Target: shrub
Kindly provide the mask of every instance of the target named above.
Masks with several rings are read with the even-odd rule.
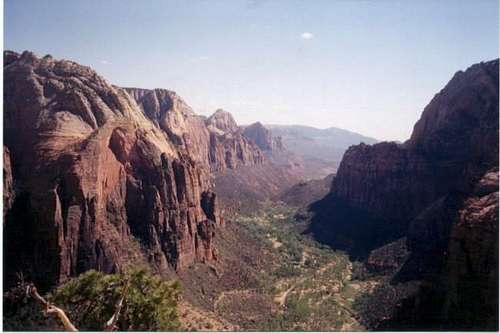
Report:
[[[3,329],[6,331],[49,331],[62,330],[56,318],[44,316],[38,304],[32,299],[26,295],[26,286],[19,284],[19,285],[3,293]]]
[[[304,297],[300,298],[294,297],[290,297],[287,301],[287,311],[286,316],[288,320],[294,323],[298,323],[307,320],[311,314],[311,309],[308,303],[308,298]]]
[[[80,330],[98,331],[103,329],[105,324],[115,312],[117,304],[124,294],[124,289],[128,283],[128,288],[120,315],[116,324],[119,331],[132,330],[136,331],[173,330],[179,330],[180,326],[177,315],[177,303],[180,292],[180,286],[178,282],[169,282],[144,270],[135,270],[125,274],[106,274],[91,270],[71,280],[54,290],[47,296],[47,300],[63,309],[74,325]],[[24,322],[14,326],[15,318],[22,315],[26,318],[25,314],[28,308],[33,319],[27,322],[40,322],[41,308],[30,301],[26,306],[16,312],[9,322],[14,324],[9,327],[23,329]],[[34,305],[38,307],[38,313],[32,310]]]
[[[307,298],[303,298],[299,299],[295,296],[291,296],[287,301],[286,306],[286,311],[283,313],[278,313],[268,318],[264,321],[259,329],[262,331],[296,331],[301,329],[297,325],[298,323],[307,321],[311,314],[311,310],[308,304]]]
[[[300,274],[301,273],[300,269],[291,264],[284,264],[274,271],[273,273],[276,277],[281,278],[286,278],[295,276]]]

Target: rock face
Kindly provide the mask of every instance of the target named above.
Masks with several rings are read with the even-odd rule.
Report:
[[[447,278],[447,286],[444,298],[444,316],[450,323],[464,322],[467,329],[482,328],[489,329],[498,328],[497,317],[491,314],[498,313],[498,288],[494,288],[499,282],[498,267],[498,254],[499,192],[498,188],[499,178],[498,169],[493,169],[486,173],[476,186],[471,194],[465,201],[463,207],[459,212],[457,221],[452,227],[445,269]]]
[[[10,152],[8,148],[4,146],[3,157],[3,201],[4,213],[3,211],[4,223],[5,221],[5,213],[11,209],[14,199],[14,188],[12,172],[12,168],[10,156]]]
[[[248,132],[248,127],[239,127],[230,113],[220,109],[207,118],[196,115],[188,105],[173,92],[162,89],[151,90],[132,88],[124,88],[136,101],[145,117],[149,119],[162,130],[174,142],[185,151],[199,164],[205,167],[213,175],[219,200],[226,211],[234,211],[238,210],[253,211],[262,202],[275,196],[281,191],[297,182],[302,175],[293,170],[298,168],[287,155],[279,139],[271,137],[270,132],[259,123],[249,126],[256,130]],[[270,141],[268,145],[261,144],[266,140]],[[253,137],[250,133],[256,133]]]
[[[136,101],[145,116],[150,119],[165,132],[172,142],[186,150],[195,161],[205,166],[212,171],[218,171],[226,169],[235,169],[241,166],[261,164],[264,159],[263,153],[242,134],[230,113],[219,109],[208,119],[195,114],[191,108],[174,92],[163,89],[156,89],[152,90],[133,88],[124,88]]]
[[[41,286],[47,287],[91,268],[112,272],[120,270],[135,256],[141,256],[162,272],[172,265],[179,270],[196,260],[210,261],[216,258],[212,237],[222,222],[207,168],[199,161],[209,156],[209,146],[198,146],[197,140],[205,139],[188,135],[195,125],[206,130],[204,122],[193,114],[184,102],[174,93],[163,90],[128,92],[141,101],[140,108],[125,90],[110,85],[90,68],[65,60],[55,60],[50,56],[39,58],[30,52],[19,54],[7,51],[4,56],[4,143],[7,147],[4,151],[4,203],[6,219],[4,227],[6,282],[10,284],[15,273],[22,271]]]
[[[417,124],[410,140],[403,144],[384,142],[370,146],[363,144],[351,147],[347,150],[333,182],[330,198],[337,205],[342,205],[344,210],[354,210],[368,214],[373,223],[395,226],[399,231],[381,242],[391,241],[404,236],[412,219],[437,200],[455,191],[467,192],[474,183],[487,170],[498,163],[498,60],[474,65],[464,73],[459,72],[431,102],[425,109],[422,117]],[[339,221],[332,220],[327,223],[334,227]],[[359,226],[352,225],[356,230]]]
[[[333,179],[335,175],[331,174],[326,177],[321,179],[315,179],[307,181],[303,181],[298,183],[286,190],[280,194],[279,199],[280,200],[291,206],[302,207],[306,207],[312,203],[319,200],[325,196],[330,191],[330,187]]]
[[[252,124],[245,127],[243,131],[244,135],[257,145],[261,149],[265,151],[274,150],[282,150],[284,149],[281,137],[279,136],[273,137],[270,131],[266,128],[259,122],[257,122]]]
[[[397,240],[372,251],[366,261],[366,265],[369,270],[379,273],[391,273],[397,271],[401,266],[408,258],[408,253],[406,238],[402,238]]]
[[[246,126],[235,128],[234,121],[227,112],[219,111],[207,120],[208,125],[223,130],[231,130],[234,135],[241,135],[252,144],[259,148],[265,157],[263,163],[255,166],[245,166],[234,169],[228,168],[215,173],[215,184],[219,198],[227,213],[253,213],[264,205],[266,201],[279,199],[279,195],[306,177],[306,169],[301,158],[288,151],[283,145],[280,137],[273,137],[270,131],[259,122]]]
[[[467,195],[452,195],[439,202],[416,219],[412,224],[420,223],[419,232],[409,231],[411,238],[408,243],[411,251],[410,257],[395,277],[396,282],[419,280],[424,282],[417,293],[404,301],[393,319],[380,329],[398,329],[402,330],[415,329],[474,330],[498,330],[498,213],[499,206],[498,189],[498,168],[493,168],[486,172]]]
[[[290,169],[281,165],[279,165],[268,159],[264,164],[255,166],[246,166],[235,169],[227,169],[223,171],[215,173],[215,189],[222,206],[227,214],[238,213],[244,213],[251,214],[264,206],[270,200],[278,200],[281,193],[285,190],[291,187],[302,179],[302,174],[297,173]]]
[[[422,329],[439,327],[454,328],[490,328],[498,326],[497,310],[493,311],[498,305],[496,275],[498,268],[498,246],[496,242],[498,226],[498,194],[492,186],[486,186],[487,190],[481,184],[498,176],[498,170],[489,171],[498,166],[499,61],[475,64],[464,72],[458,72],[441,92],[437,94],[425,109],[409,140],[403,144],[385,142],[369,146],[363,144],[349,148],[345,154],[332,185],[332,191],[327,197],[313,205],[312,209],[315,214],[311,229],[322,240],[336,247],[345,249],[353,255],[365,258],[375,249],[405,236],[410,255],[396,277],[396,281],[423,280],[431,286],[426,292],[429,298],[421,296],[409,312],[415,314],[412,319],[405,319]],[[488,306],[482,308],[465,302],[475,292],[481,295],[490,294]],[[475,315],[486,318],[485,326],[469,318]],[[467,314],[461,318],[454,318],[452,313]],[[484,264],[481,271],[475,262]]]
[[[230,113],[219,108],[216,112],[207,119],[206,124],[214,129],[217,129],[223,132],[238,132],[239,128],[236,122]]]

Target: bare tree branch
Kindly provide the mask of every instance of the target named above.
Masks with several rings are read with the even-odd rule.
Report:
[[[36,288],[33,284],[28,284],[26,291],[27,295],[31,296],[33,298],[43,307],[45,314],[52,314],[57,316],[62,323],[66,331],[74,332],[79,331],[75,327],[71,322],[63,310],[56,306],[51,304],[47,301],[41,296],[39,294]]]
[[[124,301],[128,292],[129,285],[129,281],[127,279],[127,282],[124,288],[122,296],[116,307],[115,313],[112,316],[106,323],[103,330],[106,331],[114,331],[116,327],[116,323],[120,314]]]
[[[62,323],[66,331],[74,332],[78,331],[74,325],[71,322],[64,311],[60,308],[50,303],[46,300],[38,293],[37,289],[34,284],[31,283],[26,285],[26,295],[31,297],[40,304],[43,308],[44,314],[49,315],[53,315],[57,316]],[[121,297],[119,301],[116,306],[116,310],[109,320],[104,325],[103,331],[114,331],[116,328],[116,322],[118,321],[126,296],[127,296],[130,284],[128,280],[127,280]]]

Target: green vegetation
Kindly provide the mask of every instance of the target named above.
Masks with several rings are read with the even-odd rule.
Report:
[[[26,295],[26,286],[20,285],[3,293],[3,329],[6,331],[59,331],[63,330],[57,319],[50,316],[48,317],[44,316],[41,307],[32,299]]]
[[[123,307],[117,323],[118,330],[150,331],[159,330],[179,330],[180,326],[177,315],[177,303],[180,293],[180,286],[178,282],[169,282],[151,274],[145,270],[137,270],[124,274],[106,274],[91,270],[68,282],[53,291],[46,297],[48,301],[63,309],[74,325],[80,330],[89,330],[98,331],[103,329],[104,325],[112,316],[120,299],[125,295]],[[11,307],[6,313],[4,320],[4,327],[8,330],[22,330],[46,328],[50,330],[61,329],[58,322],[51,319],[43,318],[41,307],[29,299],[23,299],[18,308]]]
[[[265,264],[255,269],[250,265],[237,273],[244,284],[237,283],[230,289],[221,289],[213,293],[214,297],[213,311],[227,321],[240,326],[242,330],[283,331],[297,331],[312,330],[319,331],[362,330],[372,325],[371,315],[364,314],[371,311],[377,318],[386,315],[385,307],[378,306],[369,295],[375,293],[378,300],[380,293],[391,296],[385,303],[392,305],[392,291],[368,275],[363,263],[351,262],[346,254],[318,243],[301,232],[304,228],[294,218],[295,210],[285,206],[273,204],[251,216],[239,216],[235,222],[244,230],[246,239],[251,239],[253,244],[258,244],[266,258]],[[117,323],[119,330],[153,331],[158,330],[180,330],[180,325],[177,314],[177,303],[180,292],[179,283],[166,281],[144,270],[132,270],[125,274],[105,274],[94,271],[89,271],[51,291],[45,298],[63,309],[76,327],[81,330],[101,330],[114,312],[121,297],[125,294],[124,307]],[[29,299],[12,303],[7,296],[4,305],[4,327],[9,330],[61,330],[60,323],[50,317],[43,316],[40,306]],[[251,247],[248,256],[254,253]],[[360,314],[369,319],[360,319]],[[380,307],[374,311],[371,307]],[[226,251],[232,249],[221,247]]]
[[[368,284],[353,279],[353,268],[359,278],[363,278],[363,266],[359,263],[353,264],[345,253],[333,250],[327,246],[318,243],[308,236],[301,233],[303,226],[300,226],[294,217],[296,210],[285,205],[269,204],[266,208],[249,216],[239,216],[236,221],[253,237],[268,245],[275,259],[261,276],[260,284],[265,287],[260,290],[267,293],[273,298],[276,308],[257,328],[264,331],[315,330],[335,330],[346,329],[359,330],[364,328],[356,321],[352,308],[352,304],[357,297],[366,291]]]
[[[298,267],[292,264],[287,263],[283,263],[283,265],[281,265],[271,273],[278,278],[286,278],[300,275],[301,271]]]
[[[309,299],[304,297],[302,298],[295,296],[289,298],[286,305],[287,310],[286,314],[289,319],[289,321],[294,322],[298,322],[305,321],[310,315],[312,311],[308,303]]]
[[[271,318],[265,323],[263,324],[262,331],[284,331],[303,330],[303,324],[307,322],[312,312],[312,310],[308,303],[308,299],[304,298],[290,297],[286,305],[286,311],[275,316]]]

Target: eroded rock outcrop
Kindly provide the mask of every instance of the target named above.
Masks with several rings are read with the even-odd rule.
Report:
[[[385,245],[372,251],[366,261],[366,267],[371,271],[384,274],[396,272],[408,258],[409,251],[408,253],[406,238],[403,237],[395,241]]]
[[[367,215],[371,229],[385,229],[389,224],[394,232],[387,231],[387,239],[383,234],[377,235],[380,241],[370,243],[363,249],[358,247],[357,252],[365,254],[375,247],[404,236],[412,220],[431,204],[453,192],[467,193],[484,171],[498,164],[498,60],[474,65],[465,72],[458,72],[442,91],[436,95],[425,109],[421,118],[417,124],[410,140],[403,144],[388,142],[371,145],[362,144],[350,147],[346,152],[333,182],[330,198],[318,206],[318,211],[321,215],[322,207],[334,202],[342,210],[353,210]],[[325,217],[326,221],[318,219],[317,227],[323,231],[329,228],[333,230],[343,222],[339,219]],[[353,238],[359,231],[355,223],[347,222],[342,228],[351,229]],[[338,235],[338,242],[341,247],[345,245]]]
[[[3,201],[4,213],[3,211],[4,223],[5,221],[5,215],[7,211],[9,211],[12,206],[14,199],[14,188],[10,152],[8,148],[4,146],[3,153]]]
[[[498,187],[499,181],[498,169],[493,169],[486,173],[476,186],[471,194],[465,201],[463,206],[459,211],[457,220],[453,225],[447,250],[448,254],[445,267],[446,285],[444,300],[443,315],[453,328],[453,323],[463,323],[467,329],[498,329],[498,318],[493,314],[498,313],[498,249],[499,197]]]
[[[379,329],[430,329],[488,331],[498,330],[498,211],[499,207],[498,186],[498,167],[487,171],[468,194],[454,194],[440,200],[412,222],[421,230],[410,230],[409,235],[413,238],[408,243],[411,251],[410,256],[394,279],[402,285],[417,280],[423,282],[417,293],[404,300],[393,318],[386,323]]]
[[[198,161],[200,152],[190,150],[197,147],[185,133],[185,119],[194,118],[185,104],[175,94],[164,91],[143,91],[136,93],[144,98],[142,111],[125,90],[110,85],[92,69],[67,60],[55,60],[50,56],[39,58],[29,51],[21,55],[6,51],[4,59],[4,142],[7,148],[4,152],[11,160],[13,181],[16,185],[16,194],[10,210],[6,204],[6,221],[4,226],[6,281],[10,282],[15,273],[22,271],[40,285],[46,287],[91,268],[112,272],[120,270],[135,257],[142,257],[162,272],[172,265],[179,270],[196,260],[211,261],[216,257],[212,242],[215,230],[222,223],[208,172]],[[9,177],[3,188],[9,188]]]
[[[259,122],[246,126],[235,128],[233,118],[226,112],[220,110],[206,121],[210,126],[230,130],[237,135],[241,135],[251,144],[259,148],[265,158],[262,164],[255,166],[245,166],[235,169],[218,170],[215,174],[215,180],[216,190],[227,213],[251,213],[263,206],[266,201],[273,200],[278,200],[279,195],[306,177],[306,171],[301,158],[286,150],[281,141],[281,137],[273,137],[270,131]]]
[[[374,259],[384,253],[384,245],[406,236],[409,256],[392,281],[400,283],[415,280],[424,281],[418,294],[400,308],[400,317],[388,322],[382,329],[498,329],[498,208],[498,188],[491,185],[498,181],[498,167],[499,99],[499,60],[473,65],[464,72],[458,72],[440,93],[436,95],[425,109],[409,140],[403,144],[385,142],[370,146],[362,144],[348,149],[340,165],[329,195],[312,206],[314,216],[311,229],[320,240],[348,251],[355,257],[368,258],[368,263],[374,264]],[[378,258],[377,262],[397,262],[387,258]]]
[[[230,113],[218,109],[212,116],[207,119],[194,113],[192,109],[175,93],[164,89],[156,89],[152,90],[133,88],[124,88],[136,101],[146,117],[152,120],[160,129],[164,131],[173,142],[187,152],[197,162],[205,166],[212,171],[218,171],[226,169],[235,169],[241,166],[261,164],[264,160],[264,156],[257,146],[244,137]]]
[[[207,126],[211,127],[213,131],[214,130],[219,130],[223,132],[235,132],[239,130],[239,128],[231,113],[228,112],[221,109],[217,109],[215,113],[210,116],[206,121]]]
[[[271,132],[266,128],[259,122],[257,122],[250,125],[244,127],[243,134],[253,142],[261,149],[265,151],[271,151],[269,150],[279,151],[284,149],[281,137],[279,136],[274,137]]]

